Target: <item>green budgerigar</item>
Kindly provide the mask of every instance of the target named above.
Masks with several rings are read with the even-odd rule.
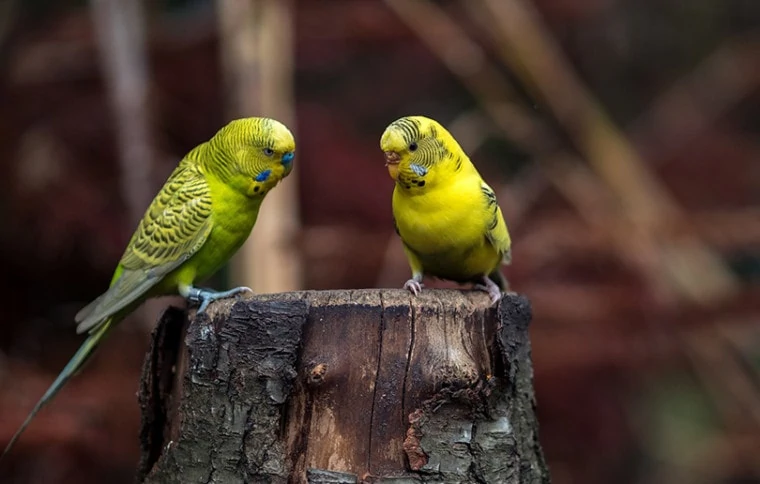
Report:
[[[196,147],[184,157],[150,205],[132,237],[115,271],[109,289],[79,312],[75,317],[78,333],[89,332],[89,336],[39,401],[5,448],[3,455],[7,453],[33,418],[80,368],[116,324],[147,298],[177,293],[199,306],[198,312],[203,312],[210,302],[251,290],[242,286],[220,293],[195,287],[194,283],[209,276],[217,270],[235,253],[248,237],[255,223],[260,206],[266,194],[291,172],[295,153],[295,138],[284,124],[269,118],[246,118],[230,122],[208,141]]]

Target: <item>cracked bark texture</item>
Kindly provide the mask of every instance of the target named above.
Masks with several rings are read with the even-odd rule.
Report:
[[[498,306],[490,307],[484,293],[449,290],[426,290],[417,298],[402,290],[354,290],[286,293],[219,302],[197,317],[176,309],[167,310],[156,329],[144,368],[140,397],[143,419],[141,436],[142,454],[136,481],[148,483],[467,483],[548,484],[549,476],[539,444],[528,333],[531,311],[528,299],[512,293],[503,297]]]

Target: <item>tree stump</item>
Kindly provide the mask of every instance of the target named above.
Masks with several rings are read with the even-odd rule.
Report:
[[[498,306],[490,307],[485,293],[427,289],[417,298],[402,290],[356,290],[289,293],[218,302],[197,318],[173,307],[167,310],[156,328],[144,368],[140,396],[142,412],[141,454],[138,483],[232,483],[255,482],[288,483],[549,483],[549,476],[538,441],[528,332],[531,310],[527,298],[513,294],[504,296]]]

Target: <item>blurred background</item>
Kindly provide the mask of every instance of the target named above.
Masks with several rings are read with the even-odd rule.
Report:
[[[496,191],[513,238],[513,265],[504,270],[513,288],[533,301],[532,341],[541,439],[555,484],[663,483],[760,484],[760,60],[760,3],[756,0],[229,0],[93,1],[1,0],[0,5],[0,292],[4,300],[0,337],[0,446],[4,444],[82,341],[74,332],[73,314],[105,289],[129,236],[149,201],[182,156],[235,116],[274,116],[294,128],[298,145],[295,171],[267,200],[252,239],[233,263],[210,283],[219,288],[244,282],[261,291],[401,286],[410,274],[391,222],[390,181],[378,143],[385,125],[402,115],[425,114],[448,126]],[[167,300],[148,304],[118,328],[87,367],[32,424],[0,471],[1,483],[132,483],[138,457],[139,412],[136,398],[140,369],[156,316]]]

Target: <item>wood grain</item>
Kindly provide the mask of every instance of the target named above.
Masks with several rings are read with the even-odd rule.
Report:
[[[549,478],[538,443],[527,327],[531,317],[529,301],[519,295],[506,295],[496,307],[489,307],[485,293],[427,289],[418,298],[398,289],[285,293],[217,303],[204,316],[187,318],[178,310],[168,311],[157,328],[145,368],[141,399],[143,411],[142,457],[137,481],[157,483],[190,482],[358,482],[454,482],[545,483]],[[175,370],[173,381],[167,377],[167,365]]]

